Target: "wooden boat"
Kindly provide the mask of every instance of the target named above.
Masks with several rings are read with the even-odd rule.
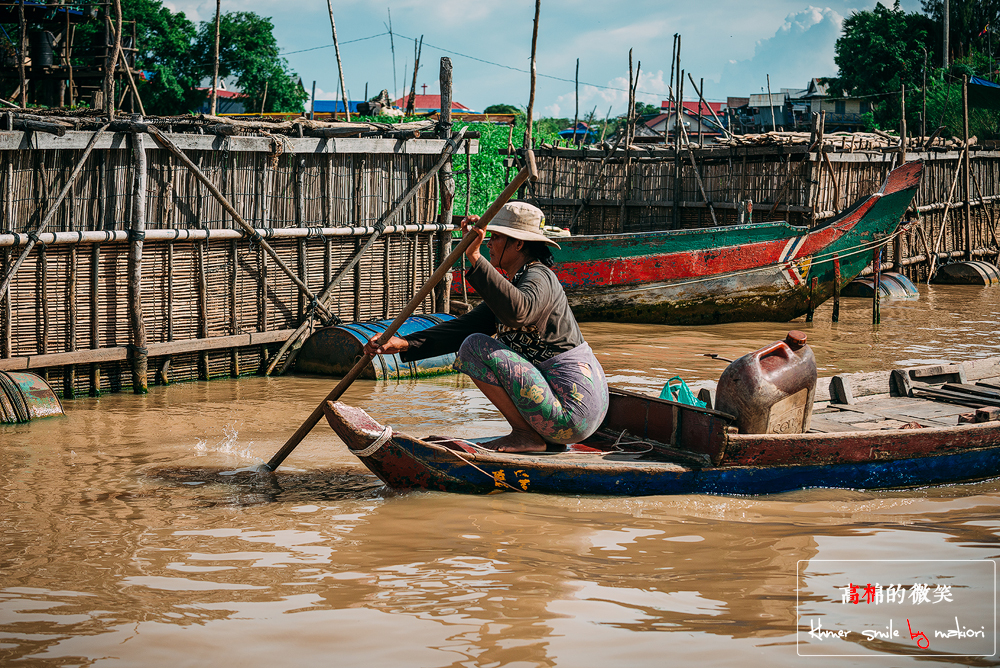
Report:
[[[791,226],[785,221],[640,233],[559,237],[560,250],[553,249],[558,274],[577,319],[692,325],[745,321],[788,321],[821,304],[860,273],[871,260],[872,249],[884,243],[895,232],[916,191],[924,164],[911,161],[892,171],[879,191],[855,204],[826,223],[813,229]],[[835,261],[840,266],[840,283],[835,282]],[[456,273],[455,289],[461,291],[461,275]]]
[[[938,485],[1000,477],[1000,357],[945,367],[925,367],[827,378],[819,385],[809,434],[738,434],[732,426],[733,418],[727,414],[616,389],[612,390],[610,411],[598,434],[561,452],[518,454],[494,452],[468,440],[441,437],[417,438],[385,427],[361,409],[333,401],[324,408],[329,423],[356,456],[389,487],[467,493],[484,493],[507,490],[558,494],[635,495],[695,494],[744,495],[767,494],[814,487],[877,489]]]

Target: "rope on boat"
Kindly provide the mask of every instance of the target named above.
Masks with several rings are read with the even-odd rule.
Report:
[[[381,435],[367,447],[365,449],[358,451],[352,450],[353,454],[360,458],[371,456],[387,442],[388,442],[392,435],[392,428],[389,426],[385,426]]]

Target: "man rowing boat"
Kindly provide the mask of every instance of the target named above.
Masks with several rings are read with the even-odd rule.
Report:
[[[458,352],[454,367],[467,374],[510,424],[513,432],[483,445],[505,452],[527,452],[545,450],[548,444],[561,445],[582,441],[597,430],[607,411],[609,398],[605,373],[581,333],[559,280],[550,268],[554,263],[549,247],[559,245],[541,233],[543,214],[539,209],[522,201],[505,204],[490,224],[489,261],[479,252],[486,233],[473,225],[479,218],[473,215],[463,220],[463,231],[480,237],[465,254],[471,265],[464,276],[484,301],[467,314],[405,337],[391,337],[381,348],[376,334],[365,346],[366,354],[399,354],[404,362]],[[514,278],[508,282],[497,269]]]

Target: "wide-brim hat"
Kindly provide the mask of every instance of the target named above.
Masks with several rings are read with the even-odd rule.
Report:
[[[550,246],[561,248],[558,244],[542,233],[542,227],[544,223],[544,214],[539,208],[525,202],[518,201],[505,204],[491,221],[488,229],[493,233],[499,234],[525,241],[540,241]]]

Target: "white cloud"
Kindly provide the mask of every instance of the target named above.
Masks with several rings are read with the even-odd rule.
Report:
[[[738,61],[730,61],[724,65],[718,84],[705,84],[715,96],[743,96],[760,92],[767,84],[767,74],[770,78],[772,92],[783,88],[805,88],[811,77],[834,76],[838,72],[834,60],[834,45],[841,32],[844,17],[834,9],[809,6],[803,10],[787,15],[783,24],[772,37],[757,41],[752,58]]]

